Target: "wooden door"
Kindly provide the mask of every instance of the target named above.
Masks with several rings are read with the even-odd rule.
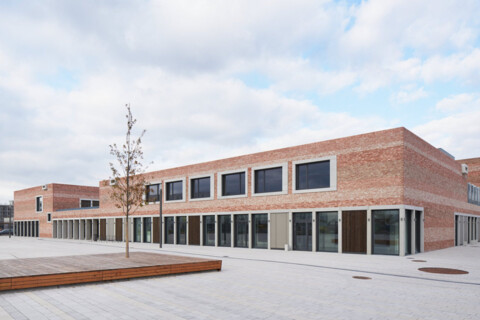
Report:
[[[100,240],[102,241],[106,241],[106,219],[100,219]]]
[[[159,235],[160,237],[159,230],[159,217],[153,217],[153,243],[159,243]]]
[[[342,211],[342,253],[366,253],[367,245],[367,212],[363,210],[358,210],[354,211]]]
[[[115,241],[123,241],[123,219],[121,218],[116,218],[115,221]]]
[[[188,233],[189,245],[200,245],[200,217],[198,216],[190,216],[188,219],[189,228],[188,229]]]
[[[271,213],[271,222],[270,220],[271,228],[270,227],[271,236],[270,234],[271,249],[280,249],[284,250],[286,244],[288,244],[288,213]]]

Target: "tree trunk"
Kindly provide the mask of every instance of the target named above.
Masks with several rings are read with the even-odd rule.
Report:
[[[125,257],[128,258],[129,258],[129,219],[130,218],[126,217],[125,230],[125,236],[126,246]]]

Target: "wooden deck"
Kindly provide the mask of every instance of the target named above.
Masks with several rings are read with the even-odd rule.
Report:
[[[85,255],[4,260],[0,260],[0,291],[71,284],[107,281],[113,280],[186,273],[215,270],[221,271],[222,261],[162,254],[139,252],[131,252],[128,260],[124,253]]]

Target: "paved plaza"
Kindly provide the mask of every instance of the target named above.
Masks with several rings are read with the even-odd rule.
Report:
[[[156,244],[134,244],[130,245],[132,251],[159,252],[197,257],[218,258],[223,260],[222,271],[138,279],[132,280],[15,291],[0,294],[0,319],[357,319],[480,319],[480,244],[452,248],[405,257],[387,256],[375,256],[326,253],[271,251],[255,249],[222,248],[166,245],[160,250]],[[16,238],[0,237],[0,259],[8,259],[123,252],[125,244],[108,242],[95,242],[30,238]],[[461,269],[470,272],[465,275],[449,275],[425,273],[417,270],[422,267],[437,267]],[[354,275],[372,278],[368,280],[354,279]]]

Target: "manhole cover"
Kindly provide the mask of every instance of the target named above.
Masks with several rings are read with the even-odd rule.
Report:
[[[354,279],[368,280],[372,280],[371,279],[370,277],[360,276],[353,276]]]
[[[423,263],[428,261],[425,260],[412,260],[412,262],[422,262]]]
[[[415,259],[412,257],[408,257],[405,259]]]
[[[427,267],[429,268],[419,268],[418,270],[425,272],[441,274],[468,274],[469,272],[463,270],[447,268],[431,267]]]

